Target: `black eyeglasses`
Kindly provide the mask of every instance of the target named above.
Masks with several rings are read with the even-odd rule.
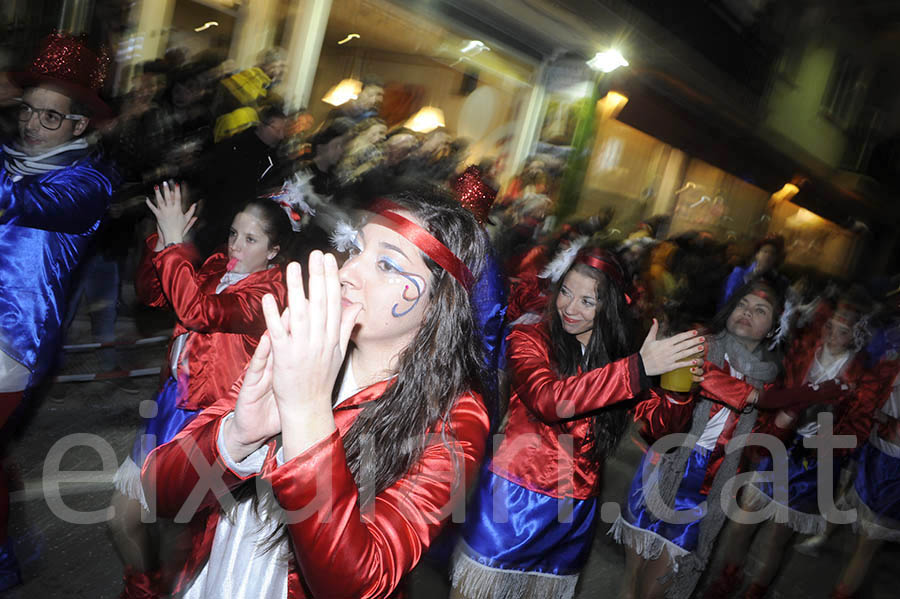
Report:
[[[57,111],[50,109],[38,109],[19,99],[18,121],[23,122],[28,122],[36,112],[39,116],[39,121],[43,127],[49,130],[55,130],[59,129],[65,120],[80,121],[87,117],[82,115],[72,114],[63,114]]]

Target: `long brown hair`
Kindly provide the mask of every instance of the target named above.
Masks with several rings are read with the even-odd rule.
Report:
[[[422,324],[412,341],[400,354],[395,380],[378,400],[365,406],[343,439],[348,465],[356,481],[363,506],[406,473],[421,457],[426,447],[426,434],[440,420],[445,419],[459,397],[470,390],[481,392],[484,387],[484,352],[473,314],[469,294],[461,283],[426,256],[421,254],[432,275],[428,306]],[[390,196],[390,200],[416,217],[432,235],[446,246],[467,265],[477,280],[488,249],[473,216],[441,192],[429,187]]]

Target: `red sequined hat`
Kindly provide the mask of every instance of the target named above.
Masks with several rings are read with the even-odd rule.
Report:
[[[98,93],[102,87],[107,74],[110,61],[108,54],[104,51],[98,54],[88,48],[83,40],[61,32],[54,32],[42,41],[37,55],[26,72],[9,73],[10,78],[21,88],[33,87],[43,83],[47,83],[59,88],[73,99],[89,107],[92,112],[92,118],[100,120],[112,116],[112,111],[100,98]]]
[[[497,195],[497,191],[485,183],[477,166],[471,165],[453,181],[452,188],[459,202],[474,215],[479,224],[483,224],[487,221],[493,203]]]

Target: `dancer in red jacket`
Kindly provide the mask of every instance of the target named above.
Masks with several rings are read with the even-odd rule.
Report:
[[[159,391],[139,433],[130,456],[125,459],[114,480],[112,536],[125,565],[125,597],[155,597],[160,592],[157,561],[146,517],[141,514],[149,508],[140,483],[140,467],[149,451],[172,438],[205,408],[224,396],[241,373],[266,329],[260,302],[265,294],[273,294],[283,305],[286,292],[282,267],[277,264],[279,254],[291,241],[292,229],[289,218],[277,203],[269,199],[249,201],[234,218],[226,252],[214,253],[198,269],[194,266],[198,251],[183,239],[193,223],[193,207],[183,212],[180,186],[164,183],[156,193],[157,202],[150,207],[156,216],[158,232],[147,239],[146,249],[135,282],[139,298],[149,306],[172,308],[177,318]]]
[[[483,470],[453,565],[453,597],[480,599],[491,597],[565,599],[573,596],[579,574],[590,552],[599,513],[598,502],[603,464],[608,453],[616,446],[627,425],[627,406],[649,386],[648,378],[676,368],[680,360],[702,350],[703,339],[695,330],[657,341],[655,323],[639,351],[629,322],[625,272],[609,251],[590,246],[561,254],[569,262],[560,268],[556,287],[545,321],[516,327],[508,337],[511,390],[508,425],[490,463]]]
[[[864,444],[872,425],[873,416],[879,405],[881,385],[874,372],[865,366],[868,360],[862,347],[868,340],[861,330],[866,304],[844,298],[835,309],[825,303],[821,304],[809,324],[797,332],[784,360],[783,388],[796,396],[809,395],[811,404],[805,409],[789,409],[770,412],[761,416],[756,431],[776,436],[787,445],[786,461],[787,481],[761,482],[743,488],[741,502],[747,511],[757,511],[775,501],[774,510],[759,532],[763,543],[762,562],[755,570],[752,582],[744,595],[745,599],[762,599],[780,567],[784,550],[796,531],[802,534],[821,534],[826,528],[826,515],[821,512],[819,493],[835,498],[841,465],[852,451]],[[722,534],[719,551],[725,554],[725,564],[719,577],[706,592],[707,599],[725,599],[739,586],[743,575],[743,564],[758,525],[731,520]],[[806,447],[804,440],[818,436],[820,415],[825,411],[834,414],[833,434],[854,436],[856,441],[855,447],[837,450],[831,463],[832,486],[826,490],[819,487],[820,457],[815,448]],[[766,455],[754,467],[761,472],[772,472],[775,455]]]
[[[771,388],[779,372],[779,363],[764,349],[763,340],[774,333],[783,302],[775,289],[763,280],[756,280],[738,291],[717,317],[714,325],[715,335],[709,335],[706,354],[698,389],[686,397],[654,388],[651,398],[635,406],[635,420],[640,422],[644,436],[655,442],[676,433],[688,432],[687,441],[669,451],[649,449],[638,468],[621,513],[609,533],[626,547],[627,569],[622,596],[631,599],[658,599],[664,596],[688,599],[707,563],[712,547],[725,518],[720,501],[727,481],[737,472],[741,451],[726,452],[726,447],[732,438],[751,432],[757,417],[756,407],[789,403],[791,399],[760,392]]]
[[[287,266],[288,310],[279,317],[277,303],[267,296],[263,303],[268,329],[255,353],[238,392],[207,409],[175,439],[151,452],[142,472],[144,487],[155,494],[159,515],[181,519],[198,510],[192,555],[186,562],[176,590],[181,598],[275,599],[306,597],[376,598],[392,597],[449,517],[484,455],[489,426],[488,411],[478,392],[484,360],[469,294],[488,248],[474,218],[454,201],[423,191],[398,195],[375,205],[373,218],[357,232],[347,231],[343,240],[352,243],[350,257],[339,270],[333,256],[312,252],[309,261],[309,300],[304,297],[299,264]]]

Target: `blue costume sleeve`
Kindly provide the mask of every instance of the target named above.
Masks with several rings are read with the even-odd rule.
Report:
[[[482,340],[486,355],[487,367],[491,370],[497,370],[502,355],[501,349],[505,339],[505,316],[507,308],[507,297],[505,279],[495,258],[489,254],[482,273],[474,287],[472,301],[476,323],[480,327],[482,334]]]
[[[72,234],[89,232],[105,212],[117,181],[115,174],[110,170],[98,170],[95,163],[85,162],[38,178],[30,177],[17,181],[5,175],[0,183],[0,224],[10,224],[18,226]]]
[[[736,290],[744,284],[744,278],[747,273],[752,271],[754,264],[752,264],[745,268],[738,266],[734,268],[725,283],[720,300],[716,309],[721,309],[729,300]]]

